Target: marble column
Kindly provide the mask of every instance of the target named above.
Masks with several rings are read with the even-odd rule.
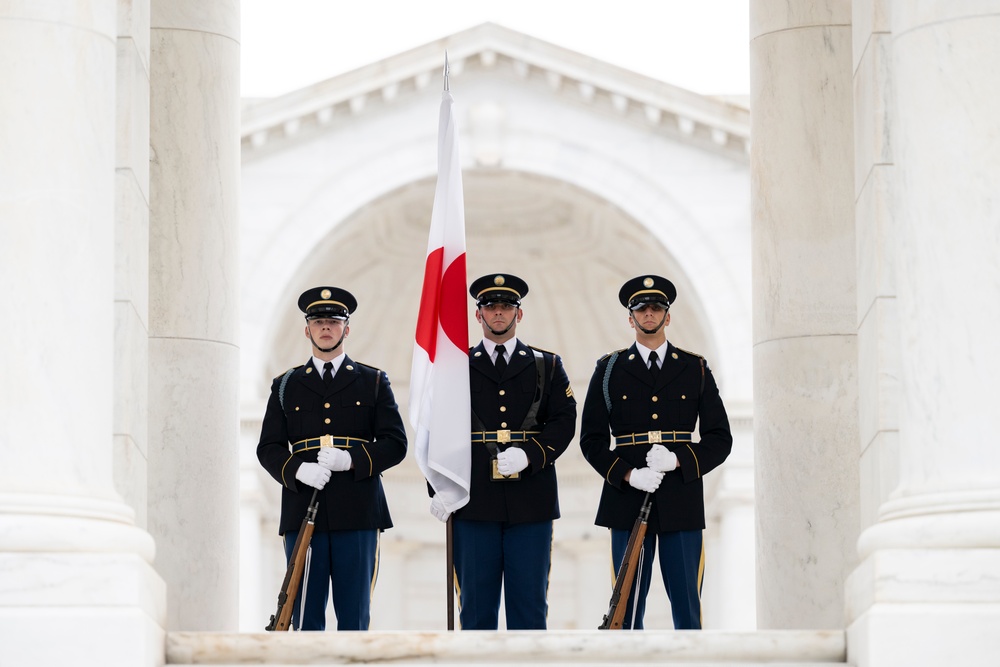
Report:
[[[754,339],[754,409],[757,563],[757,624],[761,629],[840,628],[845,626],[843,581],[856,563],[855,545],[859,528],[857,382],[851,32],[851,3],[847,0],[790,3],[783,0],[750,0],[751,133],[751,171]]]
[[[910,2],[884,2],[889,29],[892,102],[889,123],[894,166],[890,200],[895,221],[890,255],[895,268],[899,325],[900,412],[898,486],[878,508],[877,522],[863,532],[857,545],[862,562],[851,578],[849,645],[851,663],[859,666],[960,664],[964,667],[995,665],[1000,651],[1000,490],[1000,413],[995,402],[1000,393],[1000,350],[994,336],[1000,322],[1000,202],[997,195],[1000,167],[996,138],[1000,132],[1000,103],[995,68],[1000,59],[1000,1]]]
[[[239,0],[153,0],[151,7],[151,181],[149,315],[149,529],[158,543],[156,566],[169,585],[168,628],[172,630],[236,630],[238,615],[239,458],[238,453],[238,325],[239,95]]]
[[[157,665],[163,661],[165,590],[152,567],[155,546],[149,534],[135,526],[135,513],[115,491],[113,453],[116,203],[116,77],[119,3],[115,0],[60,2],[0,4],[0,249],[0,309],[5,323],[0,329],[0,401],[4,408],[0,431],[0,665]]]

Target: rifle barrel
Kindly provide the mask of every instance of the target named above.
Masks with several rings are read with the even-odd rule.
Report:
[[[314,489],[310,503],[296,539],[281,588],[279,592],[276,612],[270,618],[266,631],[285,631],[289,629],[294,603],[296,598],[304,567],[306,554],[311,540],[318,508],[318,489]]]
[[[637,568],[639,556],[641,552],[651,509],[652,494],[647,492],[645,496],[639,513],[632,529],[624,556],[615,580],[608,611],[598,629],[622,629],[627,608],[626,603],[631,591]]]

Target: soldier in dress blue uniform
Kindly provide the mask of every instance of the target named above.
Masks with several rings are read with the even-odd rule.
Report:
[[[636,343],[630,347],[605,356],[598,361],[588,389],[583,411],[580,444],[586,459],[605,480],[595,524],[611,528],[613,569],[619,572],[630,534],[646,493],[652,494],[652,507],[645,540],[642,567],[637,577],[639,601],[633,623],[634,584],[628,601],[624,627],[641,628],[654,556],[659,545],[659,562],[676,629],[701,629],[701,592],[704,563],[702,534],[705,524],[702,477],[722,463],[731,452],[732,438],[727,415],[711,370],[703,357],[680,349],[667,342],[665,331],[670,322],[669,308],[676,298],[676,287],[662,276],[646,275],[627,281],[620,290],[619,301],[627,308],[630,326],[635,330]],[[691,434],[698,422],[700,439],[695,443]]]
[[[352,360],[345,352],[344,342],[350,332],[349,316],[357,307],[356,299],[346,290],[325,285],[305,291],[297,302],[306,319],[305,335],[312,345],[312,356],[304,365],[295,367],[273,381],[256,453],[263,467],[283,486],[279,529],[289,559],[314,489],[319,489],[319,505],[311,546],[304,609],[300,619],[301,587],[294,606],[293,623],[300,630],[325,630],[325,611],[331,587],[338,630],[368,630],[370,618],[370,601],[377,574],[380,532],[392,526],[380,476],[382,472],[404,460],[407,444],[405,431],[387,375],[383,371]]]
[[[470,380],[472,415],[470,501],[454,515],[454,560],[462,629],[497,629],[501,595],[504,589],[506,628],[511,629],[545,629],[553,521],[560,517],[555,462],[566,449],[575,434],[576,402],[559,355],[526,345],[515,337],[516,326],[522,318],[521,299],[529,292],[526,282],[511,274],[490,274],[473,281],[469,292],[476,301],[476,317],[483,329],[484,340],[470,350]],[[430,511],[444,522],[449,514],[435,497]]]

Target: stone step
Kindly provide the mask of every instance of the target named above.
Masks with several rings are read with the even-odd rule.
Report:
[[[564,630],[552,631],[388,632],[250,633],[174,632],[167,634],[167,665],[271,665],[278,666],[362,664],[403,666],[429,664],[442,664],[486,666],[502,664],[616,666],[659,665],[703,667],[740,667],[758,665],[780,665],[784,667],[810,667],[847,665],[845,632],[826,630],[722,631],[673,631],[657,630],[626,633],[619,631]]]

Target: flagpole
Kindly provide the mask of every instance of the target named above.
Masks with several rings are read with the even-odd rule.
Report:
[[[453,516],[449,516],[446,525],[446,560],[447,572],[446,577],[447,623],[447,631],[454,631],[454,587],[453,583],[454,571],[453,544]]]
[[[446,587],[446,605],[447,627],[447,631],[454,631],[454,590],[453,579],[454,573],[453,516],[449,516],[446,525],[446,575],[445,579]],[[449,67],[447,50],[445,51],[445,60],[443,72],[443,88],[444,92],[449,92]]]

